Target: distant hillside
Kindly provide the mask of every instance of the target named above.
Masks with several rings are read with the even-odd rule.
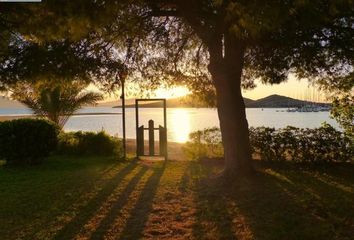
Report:
[[[197,101],[192,101],[192,96],[187,96],[189,97],[182,97],[169,99],[168,98],[166,103],[168,108],[204,108],[208,107],[207,105],[201,102]],[[141,102],[141,103],[140,107],[147,108],[157,108],[162,107],[162,106],[161,102]],[[133,103],[129,100],[126,105],[127,108],[130,108],[135,107],[135,102]],[[255,101],[244,97],[246,105],[247,104],[251,104]],[[121,106],[115,106],[115,108],[116,108]]]
[[[244,97],[245,104],[247,108],[285,108],[289,107],[293,108],[296,107],[300,107],[309,104],[313,104],[312,102],[295,99],[288,97],[277,95],[270,95],[270,96],[256,100],[249,99]],[[194,102],[190,101],[190,96],[186,101],[186,97],[167,99],[167,108],[201,108],[208,107],[204,104],[199,102]],[[140,107],[145,108],[153,108],[162,107],[161,103],[157,102],[150,102],[146,103],[141,103]],[[126,106],[128,108],[135,107],[135,103],[129,100]],[[329,104],[323,103],[314,103],[320,105],[327,105]],[[119,105],[114,107],[120,107]]]
[[[249,99],[244,97],[244,101],[246,106],[247,107],[255,103],[257,101],[255,100]]]
[[[292,108],[296,107],[300,107],[309,104],[326,105],[328,104],[322,103],[312,103],[314,102],[300,100],[278,95],[270,95],[270,96],[263,98],[259,99],[248,104],[246,104],[246,107],[251,108],[283,108],[292,107]]]
[[[277,95],[270,95],[270,96],[256,100],[244,98],[245,104],[247,108],[284,108],[291,107],[291,108],[303,106],[307,104],[313,104],[312,102],[295,99],[288,97]],[[207,107],[204,103],[197,101],[193,101],[192,95],[187,97],[183,97],[170,99],[167,99],[167,108],[203,108]],[[3,96],[0,96],[0,108],[26,108],[25,106],[17,101],[15,101]],[[97,105],[99,107],[112,107],[116,108],[121,106],[120,100],[115,101],[107,102],[102,102]],[[154,108],[161,107],[161,104],[157,102],[152,102],[143,104],[142,102],[141,107],[146,108]],[[135,99],[126,99],[126,107],[130,108],[135,107]],[[329,104],[323,103],[314,103],[323,106]]]

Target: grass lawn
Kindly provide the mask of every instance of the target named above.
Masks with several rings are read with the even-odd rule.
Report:
[[[223,166],[216,161],[193,162],[171,161],[166,164],[162,162],[141,162],[131,161],[120,163],[104,158],[89,158],[83,159],[51,157],[44,165],[28,168],[0,168],[0,239],[136,239],[142,238],[147,239],[354,239],[354,165],[346,165],[311,167],[302,167],[294,165],[257,163],[255,176],[248,179],[239,179],[234,183],[224,184],[212,176]]]

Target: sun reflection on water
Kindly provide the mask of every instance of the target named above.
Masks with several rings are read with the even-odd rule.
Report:
[[[188,141],[189,137],[189,133],[191,132],[191,121],[190,114],[184,109],[168,109],[171,113],[169,121],[168,127],[170,130],[169,134],[173,135],[172,140],[173,138],[175,142],[179,142],[182,143]]]

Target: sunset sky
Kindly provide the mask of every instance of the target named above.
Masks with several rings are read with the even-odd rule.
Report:
[[[312,97],[312,95],[316,95],[315,100],[320,97],[319,91],[310,86],[309,85],[307,80],[299,80],[294,77],[290,76],[288,81],[280,84],[271,85],[267,84],[257,83],[257,87],[252,90],[244,90],[243,95],[244,97],[256,100],[270,95],[275,94],[286,96],[299,99],[307,99]],[[170,89],[160,89],[155,92],[155,97],[162,98],[172,98],[184,96],[191,92],[187,88],[181,87]],[[321,99],[324,100],[322,95]]]
[[[270,95],[275,94],[286,96],[298,99],[312,100],[315,101],[319,100],[322,101],[326,101],[322,94],[320,94],[318,90],[313,87],[309,86],[308,81],[306,80],[297,80],[294,76],[290,76],[287,82],[284,82],[280,84],[271,85],[267,84],[263,84],[258,82],[256,88],[252,90],[243,90],[243,96],[254,100],[266,97]],[[160,98],[174,98],[181,97],[187,95],[191,92],[185,87],[175,87],[170,89],[161,88],[157,90],[152,93],[151,97]],[[106,101],[116,100],[121,93],[117,93],[115,97],[107,97]],[[131,98],[142,97],[137,95],[128,95],[127,98]],[[90,89],[95,89],[94,87],[90,87]],[[125,87],[129,88],[129,84]]]
[[[323,102],[324,96],[319,96],[320,95],[319,91],[315,88],[309,85],[308,81],[303,79],[304,80],[299,80],[292,76],[290,76],[287,82],[284,82],[280,84],[271,85],[267,84],[258,83],[256,88],[252,90],[246,90],[243,92],[243,96],[254,100],[265,97],[270,95],[275,94],[286,96],[298,99],[307,99],[312,97],[312,95],[318,95],[317,97],[322,99]]]

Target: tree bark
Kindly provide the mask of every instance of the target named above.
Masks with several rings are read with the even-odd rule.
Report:
[[[213,20],[215,24],[205,25],[195,14],[194,9],[201,9],[201,7],[192,7],[188,4],[178,3],[179,10],[187,22],[194,30],[203,43],[207,45],[210,57],[209,72],[211,73],[217,96],[217,107],[224,149],[225,167],[224,175],[228,178],[233,178],[240,175],[246,175],[252,172],[251,152],[250,147],[248,124],[245,111],[245,106],[241,90],[241,79],[243,67],[245,50],[245,46],[242,40],[236,38],[235,35],[229,32],[229,26],[225,22],[225,13],[220,13],[220,16]]]
[[[224,39],[220,38],[213,41],[213,44],[209,45],[210,60],[209,69],[216,89],[217,99],[217,107],[224,149],[225,166],[224,175],[228,178],[233,178],[240,175],[246,175],[250,173],[252,169],[249,135],[248,124],[246,117],[245,106],[241,90],[241,80],[244,57],[244,49],[242,41],[238,41],[228,34],[224,34]]]

